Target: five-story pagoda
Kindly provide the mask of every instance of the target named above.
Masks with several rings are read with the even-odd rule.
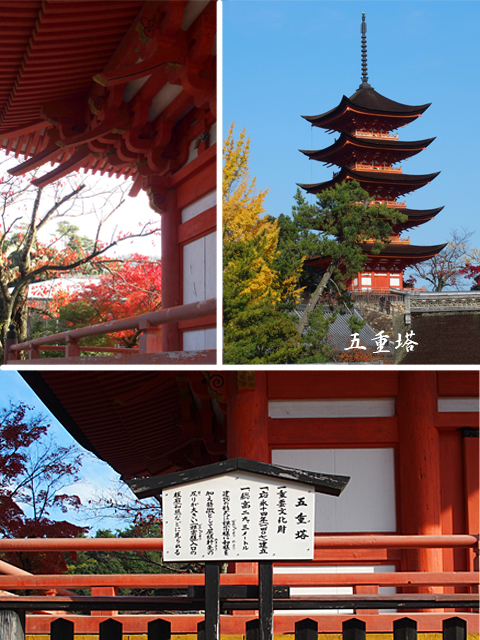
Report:
[[[390,243],[377,255],[371,253],[372,244],[364,243],[361,248],[368,257],[365,270],[349,283],[348,287],[353,290],[387,290],[391,287],[403,289],[403,272],[407,267],[426,260],[436,255],[446,245],[424,246],[411,245],[410,240],[399,238],[402,231],[424,223],[436,216],[443,208],[424,210],[409,209],[399,198],[425,185],[435,178],[439,172],[421,175],[405,175],[397,163],[416,154],[431,144],[434,138],[408,142],[400,141],[397,134],[392,132],[418,118],[431,105],[410,106],[393,101],[376,92],[368,82],[365,14],[362,14],[361,35],[362,47],[362,82],[357,91],[349,98],[344,95],[337,107],[318,116],[302,116],[313,125],[341,135],[326,149],[314,151],[300,150],[311,159],[321,161],[329,166],[336,165],[340,168],[329,181],[313,184],[298,184],[309,193],[316,194],[347,179],[356,180],[369,194],[373,202],[384,203],[406,215],[408,220],[394,225]],[[306,261],[311,266],[322,272],[328,264],[329,258],[313,257]]]

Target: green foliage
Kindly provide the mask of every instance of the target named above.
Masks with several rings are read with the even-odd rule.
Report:
[[[186,564],[176,563],[174,567],[164,563],[161,551],[79,551],[75,560],[68,563],[68,574],[90,574],[94,575],[119,574],[156,574],[183,571],[191,573],[203,573],[203,563],[190,563]],[[94,538],[161,537],[161,524],[157,522],[151,522],[147,528],[143,527],[141,532],[135,524],[114,532],[108,529],[98,529]],[[136,588],[135,589],[119,589],[119,595],[161,595],[161,590]],[[89,590],[77,589],[79,595],[90,595]]]
[[[231,242],[224,245],[224,302],[223,306],[224,316],[224,363],[229,364],[239,364],[243,363],[262,364],[288,363],[296,360],[302,348],[293,318],[283,312],[276,292],[271,289],[262,291],[262,295],[251,289],[245,291],[245,282],[251,281],[255,273],[255,256],[262,254],[266,240],[263,234],[247,240]]]
[[[394,209],[390,209],[384,204],[369,205],[371,199],[368,193],[360,187],[358,182],[349,180],[328,189],[317,195],[317,202],[313,205],[308,204],[298,189],[295,198],[297,204],[292,213],[293,219],[298,227],[299,237],[298,244],[300,250],[307,256],[322,256],[329,257],[334,265],[333,279],[337,282],[342,282],[364,269],[366,258],[361,247],[361,243],[372,242],[372,253],[377,254],[388,244],[392,231],[392,223],[406,220],[406,216]]]
[[[253,256],[261,250],[265,239],[261,236],[247,241],[243,241],[230,244],[224,248],[224,261],[231,267],[224,271],[224,364],[288,364],[310,362],[330,362],[332,351],[323,341],[329,326],[333,319],[324,318],[322,313],[316,314],[312,318],[309,331],[303,336],[299,335],[294,315],[277,298],[276,293],[270,292],[260,297],[251,292],[244,292],[244,282],[250,278],[253,267]]]
[[[224,362],[231,364],[280,364],[297,362],[306,349],[302,338],[298,334],[295,317],[285,311],[289,303],[297,302],[300,294],[297,283],[301,262],[289,264],[287,259],[284,263],[279,262],[277,246],[279,230],[277,221],[264,215],[263,201],[266,191],[256,194],[254,178],[251,183],[248,174],[249,140],[242,131],[237,142],[233,139],[233,124],[224,145],[223,202],[224,227],[223,231],[224,341]]]
[[[315,310],[310,316],[308,325],[303,335],[304,350],[297,362],[302,364],[315,363],[325,363],[333,361],[333,349],[324,342],[330,326],[335,320],[337,316],[336,312],[330,317],[324,316],[321,306]]]
[[[291,219],[294,225],[283,221],[284,236],[289,243],[293,243],[291,250],[291,260],[298,260],[300,256],[313,257],[325,263],[324,270],[313,291],[314,278],[307,284],[308,290],[311,295],[307,308],[299,324],[299,331],[302,333],[328,285],[333,286],[340,302],[348,306],[348,298],[346,294],[346,282],[364,269],[367,259],[362,247],[362,243],[370,243],[372,254],[377,254],[389,243],[393,223],[406,220],[406,216],[394,209],[390,209],[384,204],[371,204],[371,197],[356,181],[347,180],[317,194],[317,202],[313,205],[308,204],[301,192],[297,190]]]

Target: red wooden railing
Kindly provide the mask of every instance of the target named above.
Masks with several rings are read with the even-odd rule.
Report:
[[[312,602],[326,598],[332,600],[328,607],[350,606],[366,624],[368,631],[388,631],[395,620],[401,617],[400,609],[410,609],[408,615],[418,623],[420,631],[438,632],[457,606],[469,626],[469,633],[478,632],[478,614],[461,606],[467,600],[476,602],[478,597],[478,572],[474,571],[364,573],[360,572],[330,573],[297,572],[273,573],[274,585],[294,587],[332,587],[347,586],[353,589],[353,595],[308,597]],[[165,574],[65,575],[31,575],[1,562],[0,567],[0,600],[3,608],[15,609],[16,602],[26,609],[34,600],[37,612],[27,615],[27,633],[47,633],[52,617],[64,617],[75,621],[76,633],[93,633],[102,619],[112,617],[122,622],[125,633],[145,633],[152,614],[119,614],[112,609],[122,609],[122,596],[115,596],[119,588],[185,589],[204,585],[204,575],[179,573]],[[386,559],[382,563],[392,564],[391,556],[406,549],[472,549],[478,552],[478,535],[446,535],[424,536],[414,535],[366,534],[362,535],[316,535],[314,565],[324,564],[325,555],[336,551],[351,565],[353,556],[357,555],[357,565],[365,564],[365,553],[383,553]],[[0,552],[36,552],[85,550],[132,551],[163,550],[163,540],[157,538],[123,539],[0,539]],[[191,613],[174,614],[170,613],[161,616],[172,624],[172,633],[195,633],[197,624],[204,618],[201,614]],[[246,621],[253,617],[250,612],[239,612],[235,615],[221,614],[222,634],[243,633]],[[334,613],[307,615],[319,621],[324,632],[338,633],[344,621],[352,616],[348,612]],[[278,610],[275,615],[275,633],[291,633],[296,620],[306,617],[301,612]],[[97,611],[92,610],[90,615],[71,614],[68,609],[78,609],[80,596],[75,596],[69,589],[90,588],[91,592],[87,605],[98,598]],[[232,587],[258,584],[257,573],[227,573],[220,576],[221,585]],[[47,596],[13,596],[11,590],[43,590]],[[399,613],[377,611],[386,605],[385,599],[399,602]],[[422,606],[429,594],[438,601],[433,610],[424,611]],[[399,592],[396,596],[381,596],[381,587],[396,587]],[[459,604],[450,604],[448,610],[442,611],[442,599],[458,599]],[[139,598],[137,610],[149,611],[145,598]],[[292,596],[293,604],[307,596]],[[39,605],[44,608],[42,614],[38,612]],[[363,603],[355,608],[355,601]]]
[[[191,352],[173,352],[163,353],[159,347],[161,339],[158,329],[163,325],[209,317],[215,322],[216,306],[216,299],[210,299],[205,301],[164,309],[158,311],[111,321],[38,338],[21,343],[7,336],[4,357],[4,364],[18,364],[24,352],[29,354],[29,364],[79,364],[83,362],[91,364],[129,363],[134,364],[147,362],[153,364],[214,364],[216,360],[215,350],[207,350]],[[100,347],[78,344],[81,339],[113,333],[127,330],[142,330],[138,349],[130,349],[111,347]],[[40,358],[40,351],[63,351],[64,358]],[[82,357],[80,352],[101,353],[111,353],[111,356]],[[67,344],[56,344],[63,342]]]

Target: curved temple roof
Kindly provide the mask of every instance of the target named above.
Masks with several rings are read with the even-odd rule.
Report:
[[[218,461],[226,455],[222,396],[217,381],[223,377],[214,372],[210,376],[200,371],[79,371],[57,371],[45,369],[41,372],[25,370],[21,375],[54,415],[81,445],[111,465],[115,470],[126,478],[160,474]]]
[[[352,163],[356,161],[361,162],[364,158],[375,159],[383,161],[387,164],[393,164],[417,154],[428,146],[434,141],[436,137],[417,141],[402,141],[382,137],[374,138],[353,136],[346,132],[342,132],[339,138],[330,146],[321,150],[299,150],[311,159],[340,166]]]
[[[378,254],[372,254],[372,243],[361,243],[362,250],[368,257],[364,271],[382,268],[389,270],[395,269],[399,271],[403,271],[407,267],[429,259],[438,254],[447,244],[427,246],[417,245],[413,245],[406,243],[392,243],[388,245]],[[327,268],[331,260],[331,257],[313,256],[306,259],[305,264],[321,272]]]
[[[442,206],[437,208],[425,210],[420,210],[403,207],[397,207],[397,210],[406,215],[408,219],[406,221],[397,223],[392,225],[394,233],[398,233],[404,230],[421,225],[435,217],[444,207]]]
[[[377,196],[387,199],[394,199],[427,184],[441,173],[439,172],[421,175],[412,175],[400,173],[394,173],[379,171],[355,171],[348,168],[343,168],[330,180],[322,183],[310,184],[297,183],[299,187],[304,189],[309,193],[316,194],[326,189],[342,182],[347,179],[352,179],[358,181],[362,187],[373,197]]]
[[[334,108],[322,114],[314,116],[301,116],[314,126],[337,131],[352,130],[371,126],[376,123],[382,123],[384,130],[389,131],[405,125],[417,118],[429,107],[431,103],[416,106],[403,104],[386,98],[371,87],[360,87],[350,98],[343,96],[339,104]]]
[[[200,136],[206,136],[215,120],[215,52],[216,0],[161,1],[157,0],[97,0],[91,3],[80,0],[0,0],[0,148],[30,159],[18,166],[12,173],[20,174],[49,162],[60,164],[34,184],[43,186],[80,168],[137,179],[136,190],[142,188],[142,182],[152,175],[170,176],[187,162],[190,143]]]

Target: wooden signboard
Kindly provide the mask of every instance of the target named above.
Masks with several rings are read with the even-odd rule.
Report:
[[[260,476],[240,471],[176,486],[162,492],[164,523],[164,560],[186,562],[212,560],[219,561],[312,560],[314,551],[314,508],[315,492],[313,487],[277,478]]]

